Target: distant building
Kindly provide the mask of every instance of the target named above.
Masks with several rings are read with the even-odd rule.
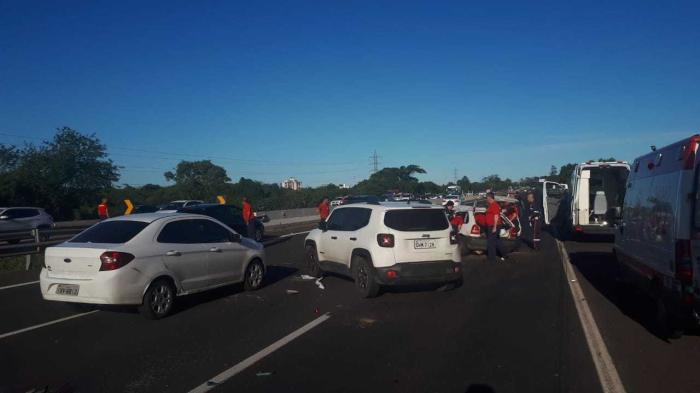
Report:
[[[349,185],[342,183],[337,186],[341,189],[349,189],[350,187]]]
[[[293,177],[291,177],[281,183],[281,187],[286,189],[297,190],[301,189],[302,187],[302,182]]]

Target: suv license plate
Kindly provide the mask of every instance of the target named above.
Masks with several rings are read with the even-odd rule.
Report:
[[[437,240],[433,239],[418,239],[414,240],[414,248],[417,249],[433,249],[437,248]]]
[[[77,296],[79,291],[79,285],[67,284],[59,284],[56,291],[56,295],[60,295]]]

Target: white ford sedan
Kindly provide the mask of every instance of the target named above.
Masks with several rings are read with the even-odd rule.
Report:
[[[120,305],[138,305],[142,314],[149,318],[158,319],[170,314],[176,296],[190,294],[230,284],[243,282],[246,290],[254,290],[261,287],[265,272],[264,250],[261,244],[241,236],[216,220],[206,216],[180,213],[150,213],[116,217],[100,222],[66,242],[45,250],[45,265],[40,274],[41,295],[47,300],[80,303]]]

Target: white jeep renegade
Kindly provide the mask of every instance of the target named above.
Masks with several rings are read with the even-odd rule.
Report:
[[[355,280],[356,286],[363,297],[372,297],[377,295],[381,286],[441,282],[462,285],[462,276],[460,258],[457,242],[457,234],[452,231],[451,226],[442,207],[419,204],[390,202],[346,205],[335,208],[327,221],[320,224],[318,229],[311,231],[305,240],[305,269],[308,274],[318,277],[324,270],[349,276]]]

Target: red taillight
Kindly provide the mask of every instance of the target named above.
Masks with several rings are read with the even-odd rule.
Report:
[[[479,235],[481,234],[481,230],[479,226],[477,225],[472,225],[470,232],[470,234],[475,235]]]
[[[380,247],[385,247],[390,248],[394,247],[394,236],[391,234],[378,234],[377,237],[377,241]]]
[[[458,234],[455,232],[451,232],[450,235],[450,244],[457,244],[458,242]]]
[[[398,275],[398,273],[396,271],[392,270],[388,270],[386,273],[386,277],[389,279],[395,279]]]
[[[693,268],[692,264],[690,240],[677,240],[675,245],[676,277],[683,285],[691,285],[693,280]]]
[[[574,228],[575,232],[579,233],[583,233],[583,231],[584,231],[582,226],[577,226]]]
[[[135,258],[134,255],[128,253],[113,251],[107,251],[100,255],[101,264],[100,271],[109,271],[118,269],[124,266],[130,262]]]

